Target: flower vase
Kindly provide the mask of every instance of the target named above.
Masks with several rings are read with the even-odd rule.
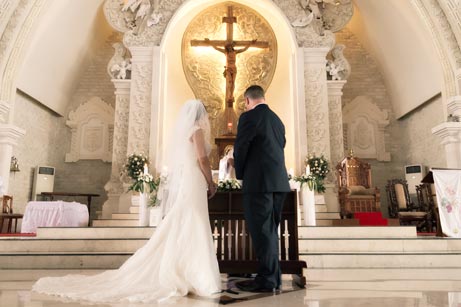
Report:
[[[153,227],[157,227],[161,220],[162,215],[162,211],[160,206],[150,207],[150,214],[149,212],[150,217],[149,222],[149,226]]]
[[[315,196],[314,189],[310,190],[309,185],[306,183],[302,185],[301,192],[303,208],[303,215],[304,221],[303,225],[306,226],[316,226],[316,222],[315,201]]]
[[[149,197],[148,193],[140,193],[139,204],[139,217],[138,226],[149,226],[149,220],[150,216],[149,213],[149,209],[147,206],[149,198]]]

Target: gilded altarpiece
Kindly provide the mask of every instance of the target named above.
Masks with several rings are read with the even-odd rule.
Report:
[[[218,5],[212,6],[199,13],[189,24],[184,34],[182,44],[182,60],[185,76],[196,97],[204,102],[210,117],[212,144],[215,138],[228,132],[227,127],[228,122],[225,117],[226,106],[225,104],[226,80],[223,73],[226,65],[226,55],[212,47],[201,46],[197,47],[191,46],[191,40],[226,40],[226,23],[222,22],[228,11],[228,7],[232,6],[233,14],[237,21],[233,25],[233,41],[248,41],[269,42],[269,48],[258,48],[252,47],[245,51],[237,54],[236,61],[237,74],[235,80],[235,84],[233,112],[236,120],[244,109],[243,91],[250,85],[257,84],[267,90],[275,73],[277,58],[277,44],[275,34],[267,21],[255,11],[246,6],[232,2],[225,2]],[[236,121],[234,121],[233,132],[236,132]],[[234,47],[238,51],[242,47]]]

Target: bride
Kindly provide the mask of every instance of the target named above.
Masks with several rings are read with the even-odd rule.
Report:
[[[174,296],[184,296],[191,292],[203,297],[221,291],[221,283],[219,269],[213,245],[207,205],[207,188],[210,199],[216,192],[216,186],[213,181],[208,156],[210,149],[209,139],[210,129],[208,117],[203,103],[198,100],[188,100],[181,110],[172,139],[172,145],[169,152],[168,177],[165,187],[168,191],[167,196],[161,201],[167,214],[147,243],[131,257],[117,270],[109,270],[93,276],[77,275],[70,275],[62,277],[46,277],[39,280],[33,285],[33,291],[63,297],[68,299],[81,300],[98,303],[123,302],[148,302],[159,301]]]

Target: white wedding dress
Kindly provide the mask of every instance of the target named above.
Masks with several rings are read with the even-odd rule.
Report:
[[[182,296],[192,293],[202,296],[207,296],[221,291],[221,283],[219,269],[213,243],[208,213],[208,206],[206,190],[207,186],[206,181],[198,165],[196,151],[190,137],[195,130],[202,128],[194,126],[190,127],[185,126],[188,131],[185,141],[180,145],[182,154],[175,156],[181,162],[175,164],[176,175],[172,175],[170,185],[174,184],[174,188],[168,192],[176,194],[170,198],[168,212],[147,243],[141,248],[118,269],[106,271],[95,276],[75,275],[70,275],[62,277],[49,277],[41,278],[33,287],[33,291],[46,294],[54,295],[74,300],[80,300],[97,303],[142,302],[155,302],[174,296]],[[207,143],[206,150],[209,154],[210,147]]]

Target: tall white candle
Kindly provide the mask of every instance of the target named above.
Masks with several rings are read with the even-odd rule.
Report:
[[[310,173],[310,167],[308,164],[306,167],[306,175],[309,175]]]
[[[148,167],[146,162],[144,165],[144,174],[148,174]]]

